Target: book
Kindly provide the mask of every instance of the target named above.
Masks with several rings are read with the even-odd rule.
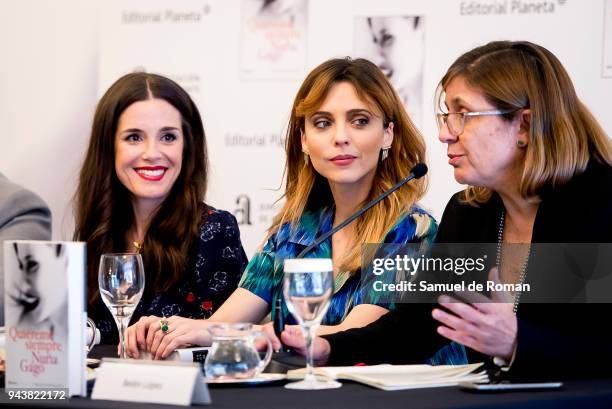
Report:
[[[86,318],[85,295],[85,243],[74,242],[27,241],[4,241],[5,307],[6,355],[5,364],[6,368],[5,383],[7,389],[35,388],[40,389],[64,389],[69,396],[86,395],[86,363],[85,332]]]
[[[319,367],[314,369],[314,375],[334,379],[356,381],[380,389],[388,391],[424,388],[455,386],[462,382],[484,383],[488,381],[488,375],[483,371],[478,371],[484,363],[476,363],[465,365],[441,365],[437,366],[425,365],[390,365],[386,364],[369,366],[329,367]],[[288,378],[293,379],[303,378],[306,368],[295,369],[287,372]]]

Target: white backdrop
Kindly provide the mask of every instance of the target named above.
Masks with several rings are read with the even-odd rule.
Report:
[[[284,161],[282,137],[294,94],[308,71],[328,58],[352,55],[354,17],[415,15],[424,16],[425,32],[424,39],[422,130],[427,139],[430,170],[430,189],[422,204],[439,218],[450,195],[462,187],[454,183],[443,145],[438,142],[432,107],[435,86],[447,67],[461,52],[495,39],[526,39],[546,46],[561,59],[573,79],[579,94],[608,132],[612,133],[612,110],[609,103],[612,84],[612,0],[488,0],[484,1],[366,0],[308,0],[304,19],[286,46],[298,51],[282,64],[283,72],[270,72],[272,66],[261,66],[261,72],[253,69],[253,57],[244,52],[243,43],[251,50],[253,34],[247,31],[241,0],[183,0],[179,2],[142,0],[108,2],[5,0],[0,5],[0,117],[2,121],[0,172],[40,194],[53,208],[55,238],[69,238],[72,232],[71,197],[87,140],[95,103],[108,86],[121,75],[138,68],[171,76],[188,89],[201,110],[208,139],[212,174],[207,201],[214,206],[232,211],[240,219],[244,246],[250,257],[261,240],[274,212],[273,203],[280,195]]]

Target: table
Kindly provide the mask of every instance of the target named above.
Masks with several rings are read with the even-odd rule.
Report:
[[[211,387],[211,393],[213,404],[209,408],[263,408],[267,409],[336,408],[400,408],[404,409],[411,408],[535,408],[539,409],[552,408],[603,408],[612,406],[612,379],[567,382],[563,390],[540,392],[481,393],[465,392],[457,388],[437,388],[406,391],[385,392],[355,383],[345,383],[340,389],[320,391],[299,391],[283,389],[282,385],[241,387]],[[0,400],[0,405],[7,405],[13,407],[48,408],[68,407],[132,409],[142,407],[149,409],[173,408],[173,406],[102,401],[94,401],[82,398],[75,398],[65,401],[23,402],[8,401],[5,395]]]
[[[300,391],[283,389],[282,383],[255,386],[215,385],[210,388],[213,404],[208,408],[241,408],[289,409],[314,408],[320,409],[333,408],[383,408],[387,409],[400,408],[485,408],[489,407],[502,408],[581,408],[579,409],[612,407],[612,378],[566,382],[562,390],[519,392],[470,392],[454,387],[422,389],[402,391],[386,392],[356,383],[346,382],[340,389],[319,391]],[[126,402],[95,401],[85,398],[75,398],[65,401],[22,402],[10,401],[4,393],[0,395],[0,404],[12,407],[45,408],[78,408],[107,408],[132,409],[142,407],[149,409],[166,409],[175,407],[166,405],[139,404]],[[287,366],[273,361],[272,369],[281,370]],[[98,349],[97,355],[104,349]]]

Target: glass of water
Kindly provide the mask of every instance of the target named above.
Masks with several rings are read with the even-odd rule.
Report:
[[[284,264],[284,297],[289,310],[299,323],[306,340],[306,356],[307,366],[304,380],[285,385],[286,388],[308,390],[337,388],[341,386],[339,382],[331,380],[318,380],[313,373],[313,339],[324,315],[329,307],[333,289],[333,276],[332,259],[285,259]]]
[[[100,292],[102,299],[112,314],[118,327],[121,350],[121,358],[128,359],[124,335],[126,329],[133,313],[142,296],[144,290],[145,282],[144,269],[142,259],[140,254],[132,253],[115,253],[113,254],[103,254],[100,259],[98,279]]]

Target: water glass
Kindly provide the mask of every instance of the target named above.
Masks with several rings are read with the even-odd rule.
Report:
[[[102,299],[112,314],[118,327],[121,350],[120,358],[128,359],[124,334],[133,313],[143,294],[145,283],[144,269],[142,259],[140,254],[132,253],[116,253],[112,254],[103,254],[100,259],[98,279],[100,292]]]
[[[284,264],[284,281],[283,288],[285,301],[289,310],[298,322],[306,339],[306,356],[307,366],[304,380],[285,385],[286,388],[308,390],[337,388],[341,386],[339,382],[331,380],[323,381],[317,380],[313,372],[313,340],[317,329],[329,306],[333,290],[333,276],[332,259],[285,259]]]

